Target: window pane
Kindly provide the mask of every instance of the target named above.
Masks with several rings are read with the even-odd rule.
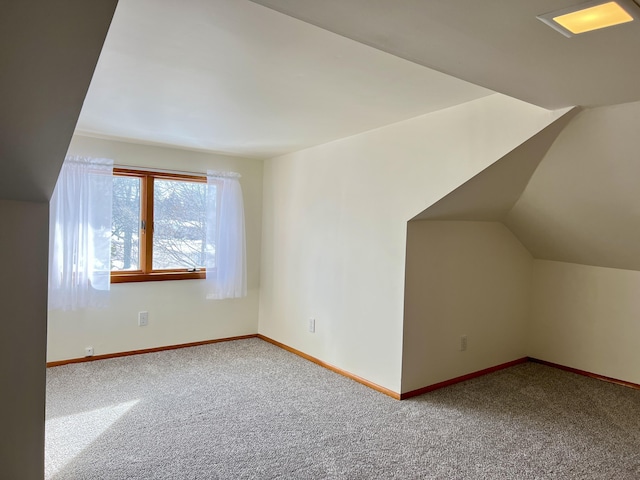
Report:
[[[154,224],[153,247],[153,270],[200,268],[205,266],[205,228],[206,184],[186,181],[166,180],[154,179]]]
[[[111,270],[140,270],[139,255],[140,213],[141,203],[140,199],[141,185],[141,178],[129,177],[113,176],[113,203],[111,249]]]

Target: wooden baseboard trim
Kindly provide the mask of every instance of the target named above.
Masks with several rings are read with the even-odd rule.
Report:
[[[640,384],[630,382],[610,377],[605,376],[578,369],[531,357],[528,357],[528,361],[544,365],[566,371],[588,377],[616,384],[635,389],[640,390]]]
[[[129,351],[85,357],[49,362],[46,363],[47,368],[76,363],[80,363],[126,356],[143,354],[192,347],[230,341],[248,339],[257,337],[257,334],[252,334],[240,336],[230,337],[180,344],[160,347]]]
[[[50,362],[46,363],[47,368],[76,363],[81,363],[120,357],[165,351],[244,339],[257,338],[274,345],[329,370],[346,377],[397,400],[403,400],[424,394],[445,387],[527,362],[532,362],[584,376],[640,390],[640,384],[609,377],[531,357],[525,357],[424,387],[400,394],[305,353],[261,334],[251,334],[240,336],[230,337],[166,346],[85,357]]]
[[[420,395],[458,383],[462,382],[494,372],[520,364],[528,362],[528,357],[523,357],[515,360],[491,367],[464,375],[447,380],[411,391],[400,394],[400,399],[403,400]]]
[[[259,333],[257,337],[264,341],[274,345],[287,351],[303,358],[329,370],[351,379],[372,389],[398,400],[400,400],[400,394],[391,390],[376,384],[356,375],[327,363],[289,346],[265,336]]]

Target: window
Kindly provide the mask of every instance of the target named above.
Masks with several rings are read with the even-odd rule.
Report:
[[[114,168],[111,250],[111,283],[124,282],[205,278],[206,246],[207,180],[205,176],[183,175]]]

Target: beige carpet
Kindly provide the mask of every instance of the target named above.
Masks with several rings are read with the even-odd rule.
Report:
[[[405,401],[396,401],[257,339],[253,339],[52,368],[48,370],[46,465],[48,479],[324,479],[640,479],[640,392],[531,363],[518,366]]]

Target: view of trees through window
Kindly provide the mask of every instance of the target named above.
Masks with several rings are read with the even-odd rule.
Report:
[[[131,177],[113,176],[112,228],[111,247],[111,270],[140,270],[139,258],[140,248],[139,241],[141,216],[140,212],[141,206],[141,179],[137,177]]]
[[[148,222],[147,229],[152,229],[152,270],[203,268],[205,264],[206,232],[205,222],[207,199],[207,184],[199,182],[153,178],[153,222]],[[141,248],[141,210],[143,190],[143,178],[135,176],[115,176],[113,184],[113,213],[111,247],[111,271],[134,271],[142,269],[140,256]]]
[[[206,193],[207,185],[203,183],[156,179],[154,183],[154,224],[153,247],[153,269],[171,269],[204,267],[205,263],[206,232],[205,228],[206,202]]]

